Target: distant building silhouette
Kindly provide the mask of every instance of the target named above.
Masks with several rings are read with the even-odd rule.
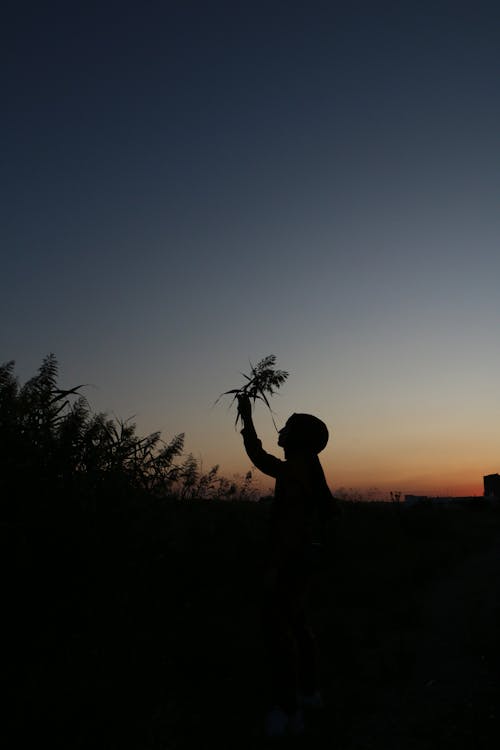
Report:
[[[465,504],[479,500],[478,496],[460,497],[436,497],[405,494],[405,505],[408,507],[415,505],[424,503],[429,504],[450,505]],[[495,507],[500,501],[500,474],[496,473],[483,476],[484,492],[483,497],[491,502]]]
[[[483,478],[484,488],[484,498],[496,499],[500,500],[500,476],[497,472],[496,474],[485,475]]]
[[[407,508],[418,504],[437,505],[441,505],[445,506],[452,505],[465,505],[476,502],[481,499],[476,496],[461,496],[457,497],[445,496],[421,496],[409,494],[406,494],[404,503]]]

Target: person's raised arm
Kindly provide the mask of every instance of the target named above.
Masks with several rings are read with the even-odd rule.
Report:
[[[241,432],[247,454],[252,462],[259,470],[268,475],[275,477],[277,476],[283,464],[281,460],[269,454],[262,449],[262,444],[257,435],[253,421],[251,403],[249,397],[245,395],[238,395],[238,412],[243,424],[243,428]]]
[[[238,413],[243,424],[243,431],[250,437],[257,439],[257,436],[252,417],[252,409],[250,399],[247,395],[237,395],[238,407]]]

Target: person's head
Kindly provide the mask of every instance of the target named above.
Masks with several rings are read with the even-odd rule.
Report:
[[[318,454],[324,449],[328,441],[329,435],[326,425],[318,418],[308,414],[300,414],[294,413],[287,421],[284,427],[279,431],[278,444],[285,449],[285,452],[302,452]]]

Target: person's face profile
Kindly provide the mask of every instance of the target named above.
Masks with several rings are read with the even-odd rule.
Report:
[[[291,422],[291,418],[289,418],[282,429],[278,432],[278,445],[284,448],[289,444],[290,440],[293,430],[293,426]]]

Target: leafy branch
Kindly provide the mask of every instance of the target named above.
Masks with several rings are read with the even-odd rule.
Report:
[[[271,413],[273,414],[269,401],[269,397],[273,396],[288,377],[289,373],[283,370],[276,369],[276,359],[275,355],[268,355],[258,362],[254,367],[250,361],[250,374],[241,373],[246,381],[243,386],[226,391],[219,396],[215,403],[218,403],[220,399],[227,395],[232,395],[230,406],[241,396],[246,396],[254,401],[254,405],[257,399],[263,401]],[[235,426],[237,426],[240,416],[238,411],[235,422]],[[273,424],[277,428],[273,416]]]

